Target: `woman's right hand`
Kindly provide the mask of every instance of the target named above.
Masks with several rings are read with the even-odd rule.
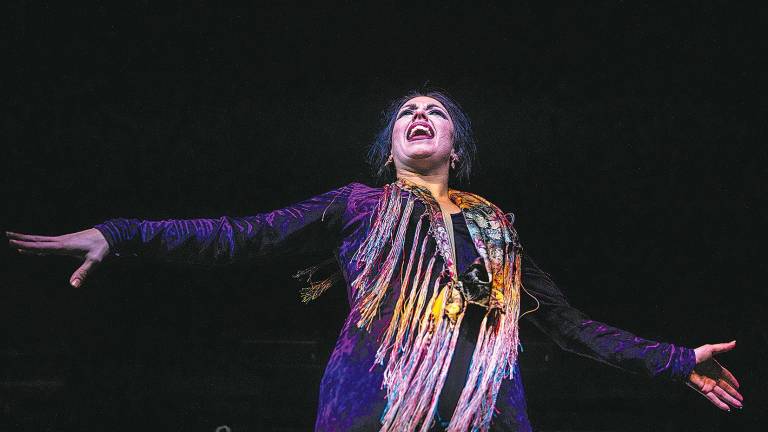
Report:
[[[98,266],[109,253],[109,246],[103,235],[96,228],[90,228],[79,232],[57,236],[49,236],[29,235],[10,232],[6,232],[10,246],[16,248],[19,253],[27,255],[46,255],[51,254],[73,256],[84,261],[82,265],[70,276],[70,284],[76,288],[82,286],[87,276],[93,272],[94,268]]]

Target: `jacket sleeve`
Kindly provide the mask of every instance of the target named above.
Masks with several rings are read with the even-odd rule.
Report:
[[[645,339],[628,332],[588,318],[585,314],[570,305],[564,295],[548,275],[536,266],[532,259],[524,255],[522,273],[523,287],[539,301],[539,309],[525,315],[533,324],[553,339],[558,346],[565,350],[600,361],[633,373],[638,373],[653,377],[662,377],[676,381],[685,381],[695,367],[695,354],[693,349],[662,342]]]
[[[237,262],[269,255],[277,255],[331,251],[338,242],[341,228],[341,220],[352,184],[278,210],[245,217],[232,217],[226,216],[210,219],[178,219],[154,221],[122,218],[112,219],[95,226],[104,236],[109,244],[111,253],[117,256],[129,255],[147,257],[165,261],[207,265],[217,265]]]

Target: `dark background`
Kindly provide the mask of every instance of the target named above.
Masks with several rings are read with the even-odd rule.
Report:
[[[764,97],[765,11],[717,2],[564,2],[565,6],[542,1],[456,9],[441,1],[370,7],[354,1],[308,8],[298,1],[223,7],[213,2],[135,2],[128,4],[15,1],[6,8],[2,177],[3,229],[52,235],[77,231],[111,217],[131,216],[149,219],[245,215],[275,209],[353,181],[370,182],[363,155],[379,125],[379,112],[394,98],[426,83],[444,88],[461,102],[474,123],[481,161],[468,188],[514,213],[525,248],[551,274],[574,304],[594,318],[648,337],[689,346],[737,340],[738,349],[719,358],[739,377],[746,400],[743,412],[723,413],[683,385],[634,376],[564,352],[525,322],[521,360],[532,423],[539,430],[759,430],[765,412],[766,305],[758,192],[765,182]],[[292,272],[309,264],[301,257],[215,269],[191,268],[126,259],[105,264],[84,289],[71,289],[66,282],[78,263],[68,258],[25,258],[4,248],[0,286],[0,430],[214,430],[219,424],[242,430],[310,431],[322,370],[347,311],[345,294],[337,289],[310,305],[300,304]]]

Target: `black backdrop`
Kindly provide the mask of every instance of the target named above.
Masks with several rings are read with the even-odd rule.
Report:
[[[764,408],[766,322],[757,195],[765,178],[766,150],[756,144],[765,127],[759,109],[765,71],[758,55],[766,50],[765,11],[713,2],[689,2],[672,7],[639,2],[537,2],[453,8],[442,2],[370,6],[356,1],[308,8],[299,1],[222,7],[210,2],[139,2],[122,5],[16,1],[7,10],[3,130],[3,229],[46,234],[74,232],[110,217],[132,216],[150,219],[249,214],[274,209],[352,181],[369,181],[363,158],[385,104],[407,90],[427,83],[444,88],[461,102],[472,118],[480,148],[480,165],[467,188],[516,213],[523,244],[579,308],[598,319],[648,337],[692,346],[738,339],[738,350],[720,357],[741,379],[746,408],[741,413],[722,413],[683,385],[647,380],[560,351],[536,329],[524,323],[522,366],[533,425],[542,430],[758,430]],[[348,309],[340,289],[311,305],[301,305],[292,272],[311,261],[304,256],[209,270],[124,259],[104,266],[83,290],[68,288],[67,279],[78,264],[68,258],[25,258],[5,249],[0,280],[1,419],[2,430],[212,430],[224,424],[235,430],[311,430],[322,368]]]

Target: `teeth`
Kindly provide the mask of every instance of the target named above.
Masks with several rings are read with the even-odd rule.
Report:
[[[409,138],[413,137],[417,131],[424,131],[429,136],[431,136],[431,132],[430,132],[429,128],[426,127],[421,125],[417,125],[412,128],[409,135]]]

